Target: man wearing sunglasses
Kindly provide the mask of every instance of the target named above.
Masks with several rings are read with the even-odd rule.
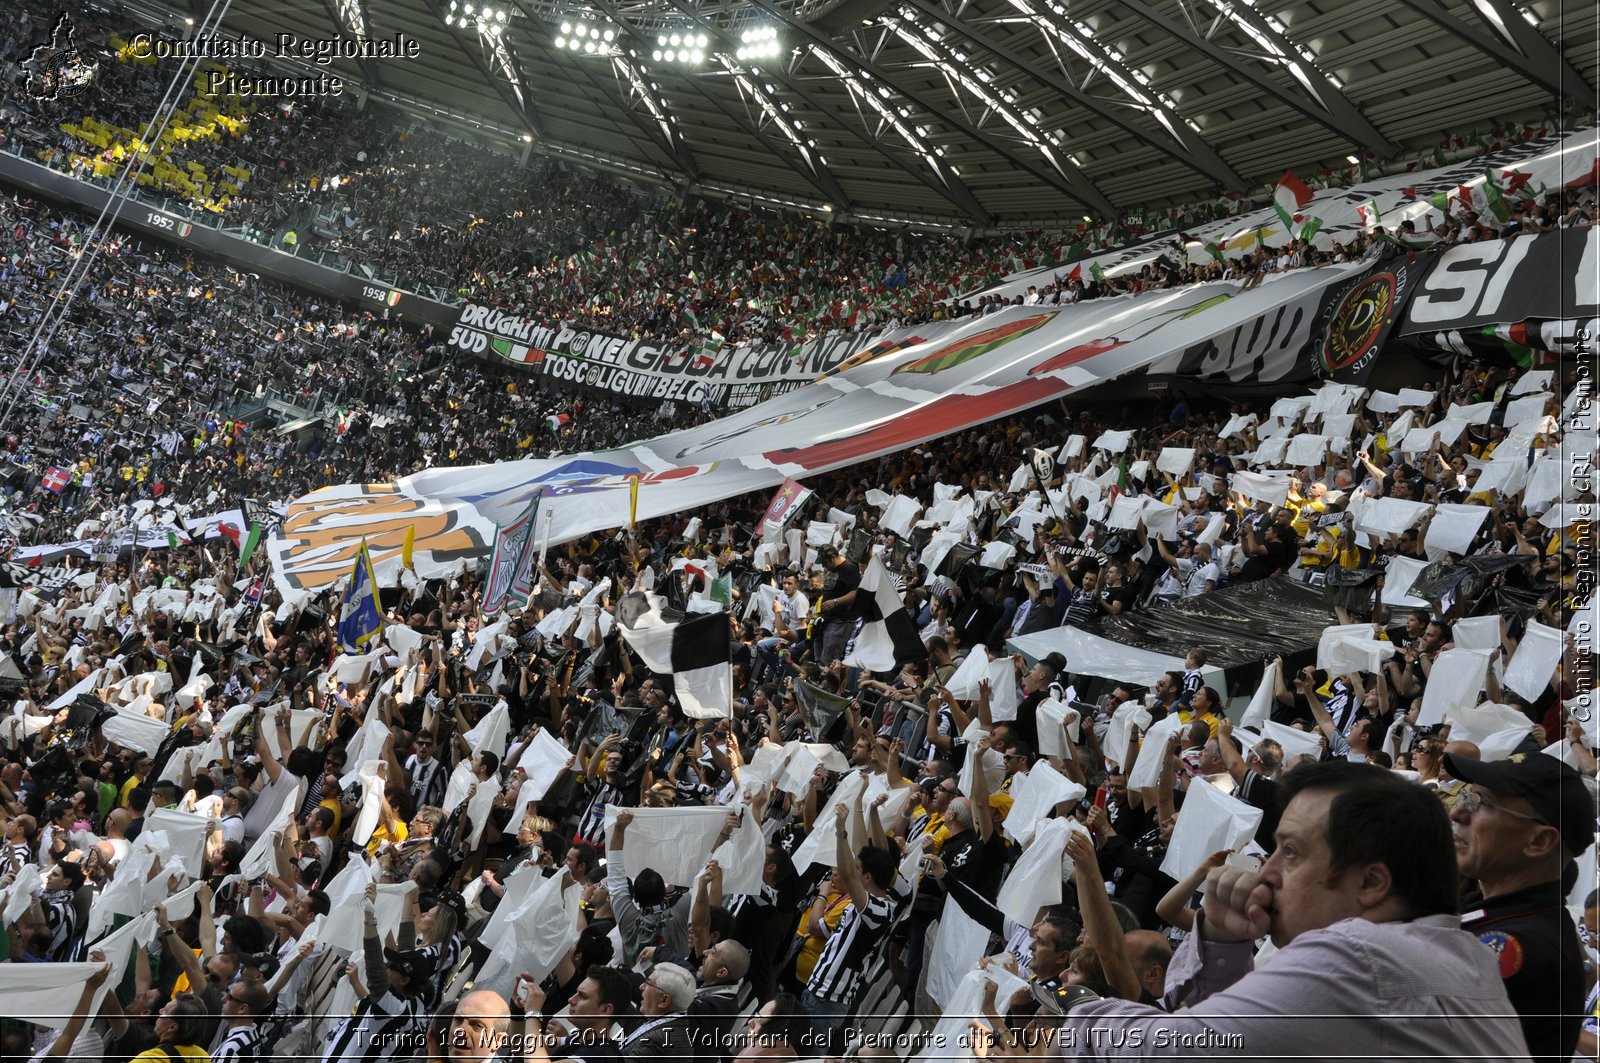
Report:
[[[1520,754],[1490,763],[1446,752],[1444,768],[1465,783],[1450,814],[1460,872],[1476,889],[1462,900],[1462,925],[1495,952],[1508,997],[1519,1013],[1532,1057],[1536,1059],[1569,1059],[1577,1044],[1587,986],[1583,968],[1584,951],[1563,899],[1576,878],[1576,861],[1594,840],[1596,804],[1578,773],[1556,758],[1540,753]]]

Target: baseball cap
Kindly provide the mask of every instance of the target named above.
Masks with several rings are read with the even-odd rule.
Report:
[[[430,977],[434,971],[435,963],[433,954],[423,949],[401,951],[385,946],[384,951],[386,965],[398,971],[413,981]]]
[[[1487,762],[1454,754],[1444,755],[1445,769],[1457,779],[1527,801],[1545,823],[1558,829],[1573,855],[1579,855],[1587,850],[1595,837],[1595,802],[1579,773],[1559,759],[1540,752],[1515,754],[1506,759]]]
[[[272,978],[280,968],[280,962],[276,956],[268,953],[247,954],[239,958],[241,967],[246,967],[256,970],[265,978]]]

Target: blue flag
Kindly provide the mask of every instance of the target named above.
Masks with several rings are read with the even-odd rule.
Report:
[[[366,540],[363,538],[348,585],[344,593],[337,631],[340,650],[345,653],[362,653],[382,634],[382,620],[378,599],[378,591]]]

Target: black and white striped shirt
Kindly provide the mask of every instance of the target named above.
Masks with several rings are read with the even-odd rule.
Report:
[[[255,1024],[227,1029],[221,1041],[211,1054],[212,1063],[253,1063],[262,1056],[263,1039],[260,1030]]]
[[[776,888],[762,883],[757,895],[737,894],[725,898],[725,907],[731,917],[738,918],[747,905],[753,908],[776,908],[778,901],[778,892]]]
[[[449,939],[437,944],[421,946],[418,951],[430,954],[434,960],[433,982],[441,1000],[460,960],[462,950],[460,934],[453,934]]]
[[[370,996],[360,1001],[354,1013],[336,1026],[329,1039],[329,1046],[322,1063],[374,1063],[392,1058],[411,1059],[420,1048],[428,1017],[421,997],[400,998],[391,991],[376,999]]]
[[[411,779],[410,792],[416,809],[429,805],[436,806],[441,804],[446,788],[446,774],[439,758],[431,758],[425,765],[415,754],[407,760],[405,767]]]
[[[48,954],[59,963],[73,961],[77,936],[78,914],[75,904],[74,890],[57,890],[44,893],[42,898],[47,924],[52,933]]]
[[[607,804],[626,804],[626,793],[620,788],[602,780],[597,785],[595,792],[577,827],[578,839],[599,845],[603,843],[603,829]]]
[[[847,1004],[852,1001],[859,987],[868,958],[890,928],[892,912],[890,899],[885,895],[868,894],[865,907],[852,905],[844,914],[838,926],[826,942],[807,985],[807,991],[824,1000]]]

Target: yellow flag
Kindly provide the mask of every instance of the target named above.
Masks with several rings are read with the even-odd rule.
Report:
[[[636,521],[640,477],[636,474],[629,477],[630,507],[628,526],[631,531],[635,527]]]
[[[408,569],[414,569],[413,555],[416,533],[415,524],[408,526],[402,546],[402,556],[403,566]]]

